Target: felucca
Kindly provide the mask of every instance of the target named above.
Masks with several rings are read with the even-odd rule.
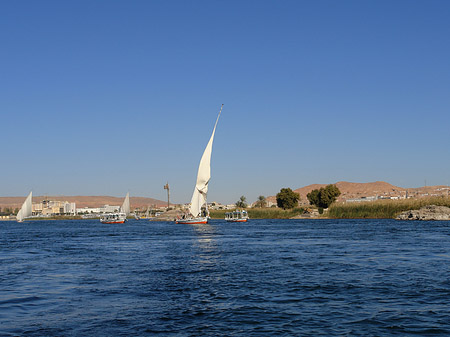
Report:
[[[130,207],[129,192],[128,192],[121,207],[120,208],[120,212],[118,213],[109,213],[105,214],[100,218],[100,222],[106,224],[120,224],[125,222],[127,218],[127,217],[130,213]]]
[[[207,198],[208,186],[211,176],[211,169],[210,167],[212,148],[215,132],[220,115],[224,105],[222,104],[216,121],[214,127],[212,134],[201,158],[198,170],[197,179],[192,197],[188,215],[176,220],[176,223],[185,224],[205,224],[208,222],[209,214],[207,206]],[[201,209],[205,206],[204,210]]]
[[[23,222],[24,219],[31,216],[32,214],[32,192],[30,192],[28,196],[24,202],[16,217],[17,221],[19,222]]]

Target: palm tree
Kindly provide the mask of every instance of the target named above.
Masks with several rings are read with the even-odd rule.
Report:
[[[259,196],[255,204],[256,207],[263,208],[267,206],[267,202],[266,198],[262,195],[260,196]]]
[[[241,196],[239,200],[235,203],[236,207],[241,208],[245,208],[247,207],[246,198],[245,196]]]

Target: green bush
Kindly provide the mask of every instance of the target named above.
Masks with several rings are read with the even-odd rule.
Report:
[[[300,198],[299,193],[294,192],[291,188],[282,188],[278,194],[276,195],[276,199],[278,207],[285,209],[292,209],[298,206],[298,202]]]

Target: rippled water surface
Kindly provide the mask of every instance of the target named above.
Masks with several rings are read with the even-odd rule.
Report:
[[[382,336],[399,335],[450,336],[450,222],[403,222],[388,220],[253,220],[247,224],[232,224],[213,220],[211,224],[194,226],[159,222],[131,221],[123,225],[105,225],[93,220],[78,221],[56,221],[0,222],[0,336],[9,336],[294,336]]]

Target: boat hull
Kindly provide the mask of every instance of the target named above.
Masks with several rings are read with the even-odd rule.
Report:
[[[180,219],[175,220],[176,223],[179,224],[207,224],[208,222],[208,218],[204,217],[200,217],[200,218]]]
[[[101,223],[106,224],[122,224],[126,221],[100,221]]]
[[[225,221],[230,222],[246,222],[249,220],[247,219],[238,219],[228,220],[228,219]]]
[[[105,214],[100,218],[100,222],[104,224],[123,224],[126,220],[126,214],[124,213],[107,213],[109,214]]]

